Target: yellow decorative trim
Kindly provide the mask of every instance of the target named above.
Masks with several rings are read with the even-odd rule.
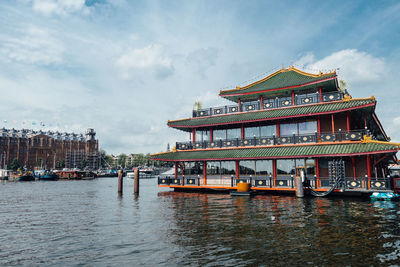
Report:
[[[350,101],[352,98],[352,96],[347,94],[345,94],[343,98],[343,101]]]
[[[372,136],[370,137],[369,137],[365,135],[363,135],[363,139],[360,141],[363,143],[372,143],[388,145],[394,145],[400,147],[400,143],[391,142],[383,141],[372,140]]]
[[[368,137],[367,135],[363,135],[363,139],[360,141],[363,143],[371,143],[372,139],[372,136]]]
[[[296,67],[291,66],[290,65],[288,69],[286,69],[283,67],[279,70],[258,81],[252,83],[243,87],[238,86],[234,89],[222,90],[220,90],[220,94],[234,91],[243,90],[270,79],[280,73],[290,71],[294,71],[302,75],[308,76],[313,78],[327,76],[331,75],[336,74],[336,71],[331,72],[329,73],[325,73],[319,72],[319,74],[314,74],[305,72],[295,68]]]
[[[150,157],[161,155],[166,154],[172,153],[176,152],[176,150],[174,151],[163,152],[152,154],[150,154]]]

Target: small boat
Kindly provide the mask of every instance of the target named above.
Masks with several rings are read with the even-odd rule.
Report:
[[[43,174],[38,176],[39,180],[50,181],[54,181],[59,179],[59,177],[56,173],[52,172],[46,172]]]
[[[9,180],[10,172],[10,171],[2,169],[0,169],[0,180]]]
[[[18,175],[13,179],[16,181],[35,181],[35,177],[33,175],[29,174],[20,174],[22,175]]]
[[[373,200],[395,200],[399,198],[400,196],[400,195],[396,193],[386,192],[375,192],[371,194],[370,197]]]
[[[134,172],[127,172],[126,175],[127,178],[134,179]]]

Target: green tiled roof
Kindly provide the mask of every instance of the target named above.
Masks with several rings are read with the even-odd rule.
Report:
[[[299,90],[306,89],[302,87],[310,85],[308,84],[313,84],[312,87],[315,88],[318,86],[314,83],[323,82],[329,80],[333,80],[337,76],[335,72],[327,74],[315,75],[303,72],[292,67],[288,69],[283,69],[274,73],[267,77],[261,80],[249,85],[245,86],[241,88],[229,90],[220,90],[220,96],[224,97],[233,101],[237,102],[238,96],[228,96],[234,94],[246,94],[250,93],[281,88],[287,88],[287,90]],[[263,95],[274,94],[277,92],[272,91],[270,92],[264,92]],[[242,100],[245,98],[241,96]],[[334,86],[334,82],[333,84],[330,86]]]
[[[180,160],[194,160],[217,159],[240,159],[263,158],[280,158],[285,157],[289,158],[294,157],[300,157],[329,155],[332,156],[339,155],[369,153],[382,151],[390,151],[394,153],[400,149],[397,145],[389,143],[385,144],[371,143],[340,143],[336,144],[293,146],[279,146],[256,148],[223,149],[213,149],[194,151],[184,151],[170,152],[162,154],[151,155],[152,159],[159,160],[173,161]]]
[[[198,127],[222,124],[233,124],[243,122],[250,122],[256,120],[269,120],[291,116],[311,116],[316,113],[328,113],[343,110],[345,109],[362,107],[369,104],[375,104],[376,100],[368,98],[369,99],[355,99],[348,101],[338,101],[319,104],[306,105],[275,109],[250,112],[235,113],[226,115],[204,117],[192,118],[168,122],[168,126],[183,130],[190,130],[190,127]]]

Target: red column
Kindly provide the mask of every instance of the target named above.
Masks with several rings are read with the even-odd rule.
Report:
[[[178,162],[175,162],[175,178],[177,178],[178,174]]]
[[[239,178],[239,161],[237,160],[235,161],[236,165],[236,178]]]
[[[319,158],[315,158],[316,170],[317,181],[317,185],[320,186],[320,173],[319,162]]]
[[[207,185],[207,168],[206,161],[204,161],[203,164],[203,171],[204,185]]]
[[[260,95],[260,110],[263,110],[264,109],[263,104],[263,95]]]
[[[319,96],[320,100],[319,98],[320,102],[323,102],[322,91],[322,87],[319,87]]]
[[[276,159],[274,159],[272,160],[273,166],[273,185],[275,188],[275,183],[277,175],[277,170]]]
[[[334,115],[335,114],[331,114],[331,118],[332,128],[332,133],[336,132],[335,131]]]
[[[370,155],[368,155],[366,156],[367,172],[368,178],[371,178],[372,177],[371,166],[371,160]]]
[[[292,106],[296,105],[295,104],[295,94],[293,89],[291,94],[292,96]]]
[[[238,102],[238,104],[239,112],[243,111],[241,109],[241,100],[239,97]]]
[[[353,168],[353,178],[356,179],[356,171],[355,160],[354,156],[351,157]]]
[[[321,142],[321,120],[319,115],[317,118],[317,128],[318,138],[318,142]]]
[[[197,129],[193,128],[193,142],[196,142],[196,130]]]
[[[349,113],[351,112],[347,111],[346,116],[347,131],[348,131],[352,130],[350,128],[350,117]]]
[[[210,141],[213,141],[213,130],[214,129],[210,128]]]
[[[277,120],[276,129],[276,134],[277,132],[276,137],[280,137],[280,122],[281,121]]]
[[[245,137],[244,126],[245,125],[241,124],[241,139],[243,140]]]

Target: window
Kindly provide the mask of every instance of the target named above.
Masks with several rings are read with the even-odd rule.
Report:
[[[288,175],[295,175],[295,164],[294,160],[289,160],[289,159],[287,160],[277,160],[277,175],[287,176]]]
[[[228,129],[227,132],[227,139],[233,139],[237,138],[241,139],[241,129],[239,128],[235,128],[233,129]]]
[[[268,176],[273,174],[273,171],[272,160],[259,160],[257,161],[256,162],[256,176]]]
[[[254,160],[250,160],[248,161],[239,161],[239,175],[247,175],[247,176],[251,175],[255,175],[255,162]]]
[[[194,175],[203,175],[203,162],[184,162],[184,169],[183,174],[187,176]]]
[[[280,125],[280,135],[283,136],[287,136],[295,134],[297,134],[297,123],[285,123]]]
[[[236,175],[236,166],[235,161],[222,161],[221,164],[221,175]]]
[[[202,141],[208,141],[210,137],[209,131],[207,130],[199,130],[197,131],[196,132],[196,140],[197,142]]]
[[[260,129],[260,136],[263,137],[269,137],[273,136],[276,132],[276,125],[268,125],[266,126],[261,126]]]
[[[207,164],[207,175],[220,175],[221,173],[221,162],[219,161],[208,161]]]
[[[245,130],[245,138],[255,138],[253,137],[259,138],[259,127],[247,127],[243,130]]]
[[[317,121],[313,120],[309,121],[307,121],[296,123],[289,123],[281,124],[280,127],[280,132],[281,136],[287,136],[295,134],[297,135],[300,134],[312,134],[316,132],[317,130]]]
[[[317,132],[317,121],[313,120],[314,121],[307,121],[298,123],[299,134],[309,134]]]
[[[226,139],[226,130],[214,130],[213,132],[213,136],[214,140],[222,140]]]

